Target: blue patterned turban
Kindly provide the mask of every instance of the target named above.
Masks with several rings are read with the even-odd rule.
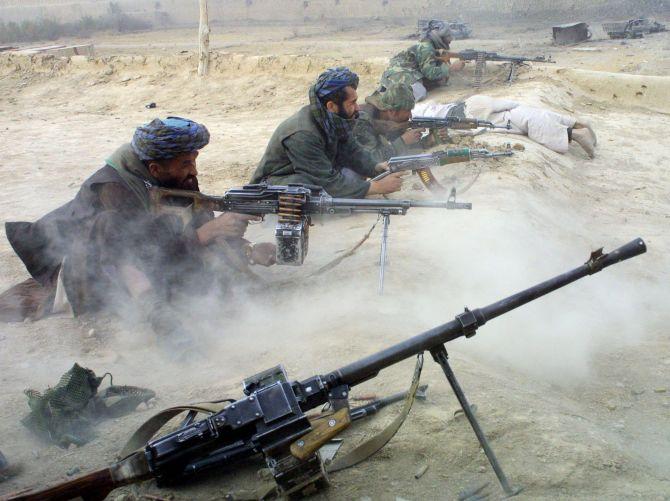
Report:
[[[209,143],[210,135],[206,127],[193,121],[177,117],[169,117],[165,119],[155,119],[149,123],[137,128],[134,134],[131,144],[133,150],[142,161],[169,159],[173,158],[181,154],[199,150]]]
[[[353,120],[344,119],[333,113],[327,110],[321,99],[333,93],[350,86],[356,89],[358,85],[359,81],[358,75],[345,67],[338,67],[328,69],[319,76],[315,84],[310,88],[309,95],[312,114],[317,122],[319,123],[325,132],[329,142],[347,139],[353,126]]]

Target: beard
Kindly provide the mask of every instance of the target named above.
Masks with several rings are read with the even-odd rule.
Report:
[[[337,115],[341,118],[347,120],[354,120],[359,118],[359,112],[357,111],[350,115],[347,114],[345,110],[341,109],[343,110],[337,112]]]
[[[177,189],[193,191],[199,191],[199,185],[197,177],[192,175],[190,175],[185,178],[180,180],[178,179],[168,179],[160,183],[162,187],[172,189]]]

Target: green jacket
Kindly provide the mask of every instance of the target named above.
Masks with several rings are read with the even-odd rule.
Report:
[[[321,186],[333,197],[351,197],[360,198],[365,197],[369,189],[370,183],[364,179],[376,176],[374,168],[377,162],[351,138],[346,141],[327,141],[325,134],[320,125],[315,121],[308,104],[279,125],[272,136],[266,149],[265,153],[251,179],[251,183],[265,182],[272,184],[300,183]],[[358,179],[353,176],[345,176],[341,171],[343,167],[348,167],[363,177]]]
[[[378,111],[370,105],[369,108],[361,111],[353,131],[354,136],[359,145],[373,157],[376,163],[387,161],[391,157],[410,154],[410,150],[400,136],[392,140],[388,140],[385,126],[386,122],[378,119]]]
[[[403,83],[410,85],[418,81],[425,79],[431,81],[437,81],[448,78],[449,74],[449,65],[444,63],[436,58],[436,51],[431,41],[424,40],[412,46],[396,55],[390,60],[389,65],[382,76],[381,82],[384,86],[390,83]]]

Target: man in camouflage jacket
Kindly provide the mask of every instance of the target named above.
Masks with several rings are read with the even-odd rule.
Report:
[[[465,64],[460,60],[450,65],[438,56],[438,50],[448,50],[453,37],[451,32],[445,24],[430,24],[424,36],[419,42],[391,58],[389,65],[381,77],[381,87],[387,87],[393,83],[403,83],[412,87],[417,101],[423,99],[429,90],[447,82],[451,71],[460,71]]]
[[[353,131],[355,138],[359,145],[371,155],[376,162],[385,162],[392,157],[413,154],[436,145],[435,136],[431,134],[422,139],[422,131],[407,128],[408,122],[411,117],[415,101],[411,87],[402,83],[390,85],[383,90],[379,89],[365,99],[366,103],[360,107],[360,114]]]

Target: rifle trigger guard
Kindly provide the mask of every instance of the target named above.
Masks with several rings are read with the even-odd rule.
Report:
[[[465,308],[464,312],[456,316],[456,318],[460,323],[465,337],[469,338],[475,335],[478,327],[478,323],[475,316],[473,312],[466,307]]]
[[[589,260],[585,263],[589,268],[589,274],[593,274],[601,271],[603,267],[602,264],[604,258],[608,255],[603,253],[603,248],[601,247],[590,254]]]

